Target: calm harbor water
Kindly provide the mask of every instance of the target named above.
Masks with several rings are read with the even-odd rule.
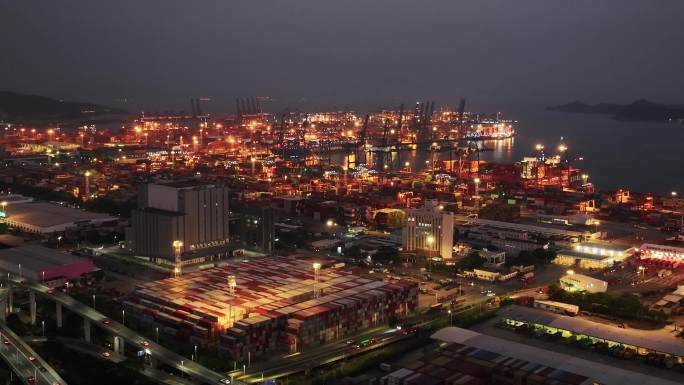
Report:
[[[517,162],[526,156],[534,156],[536,143],[544,144],[548,155],[555,155],[562,137],[572,156],[584,158],[575,164],[589,174],[592,182],[600,189],[626,188],[638,192],[650,192],[665,195],[675,190],[684,195],[684,125],[680,124],[617,121],[602,115],[573,114],[549,111],[539,108],[522,108],[506,110],[506,117],[518,121],[516,126],[518,134],[515,138],[497,141],[486,141],[485,145],[494,151],[481,153],[481,159],[503,163]],[[430,156],[424,151],[402,152],[394,164],[401,165],[408,161],[412,168],[423,167]],[[442,154],[441,159],[448,159],[448,154]],[[342,162],[342,156],[333,160]]]

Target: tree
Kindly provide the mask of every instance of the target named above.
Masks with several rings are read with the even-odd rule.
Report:
[[[388,246],[381,246],[376,252],[373,256],[373,260],[381,262],[385,262],[392,261],[398,259],[398,251],[396,248]]]
[[[352,246],[344,249],[344,256],[348,258],[352,258],[356,259],[361,257],[361,250],[359,246],[355,245]]]

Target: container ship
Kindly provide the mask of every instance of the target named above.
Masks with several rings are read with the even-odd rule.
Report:
[[[495,140],[506,139],[514,137],[516,133],[515,129],[513,127],[513,121],[507,120],[483,120],[476,123],[469,124],[465,139],[471,140]]]

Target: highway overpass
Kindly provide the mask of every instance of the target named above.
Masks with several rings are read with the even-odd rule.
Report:
[[[202,383],[219,385],[232,383],[241,385],[241,382],[231,382],[230,378],[209,369],[154,342],[139,334],[120,323],[113,320],[92,308],[57,290],[51,291],[49,287],[17,277],[11,277],[12,285],[18,287],[29,290],[31,319],[35,320],[35,294],[56,303],[56,310],[57,326],[62,327],[62,308],[64,307],[83,318],[84,322],[85,340],[90,342],[90,330],[93,325],[101,328],[114,336],[114,350],[123,355],[125,342],[131,344],[138,350],[144,350],[150,357],[152,363],[161,362],[186,374],[194,380]],[[8,292],[10,308],[12,301],[12,288]]]
[[[52,368],[26,343],[3,323],[0,323],[0,354],[5,361],[16,375],[27,385],[66,385],[66,383],[53,368]],[[34,383],[29,382],[30,376],[35,379]]]

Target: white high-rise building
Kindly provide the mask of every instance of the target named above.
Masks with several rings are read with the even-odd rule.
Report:
[[[448,259],[452,257],[454,225],[454,217],[453,213],[443,211],[443,206],[440,206],[436,200],[427,200],[422,208],[407,211],[407,218],[402,235],[402,243],[404,251],[415,251],[421,254],[432,257],[440,257],[444,259]]]

